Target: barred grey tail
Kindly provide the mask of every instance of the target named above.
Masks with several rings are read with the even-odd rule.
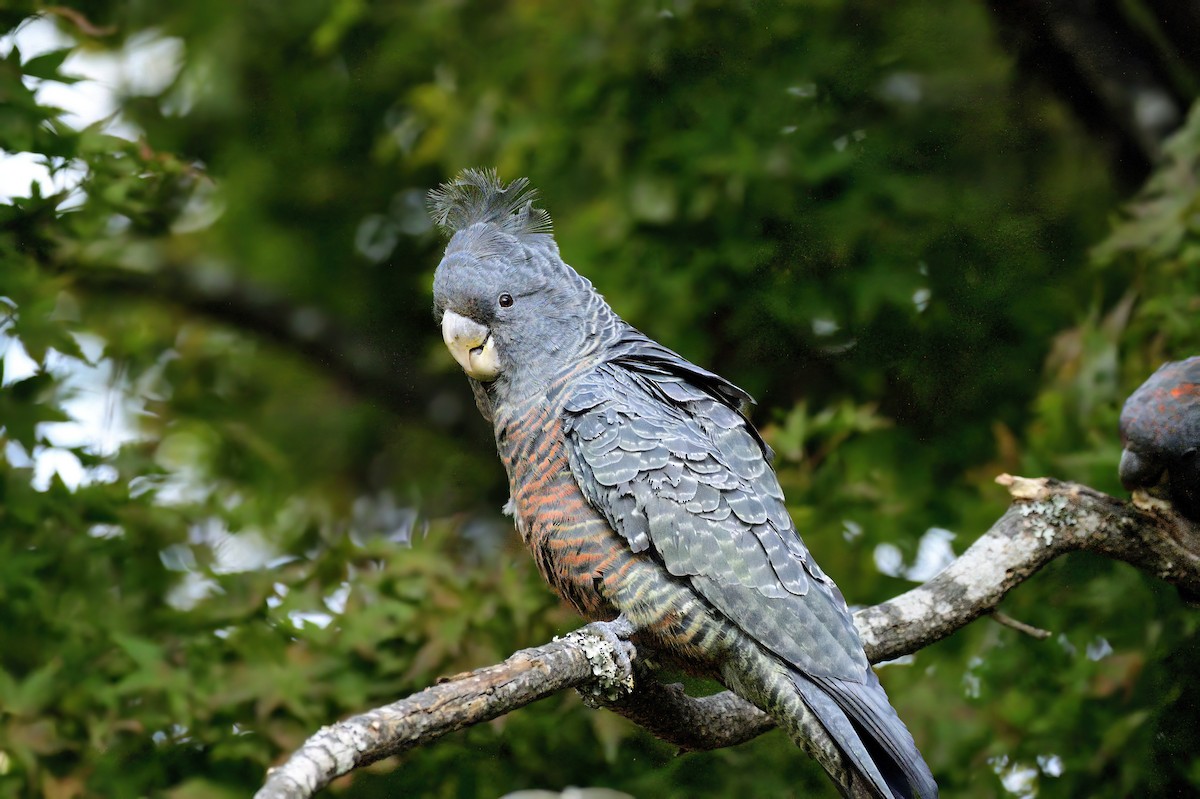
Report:
[[[905,726],[896,714],[873,672],[868,671],[864,683],[807,675],[756,645],[737,648],[721,668],[721,677],[726,686],[771,715],[799,747],[820,764],[845,798],[854,799],[938,799],[938,787]]]
[[[890,704],[884,691],[873,672],[868,672],[868,682],[861,683],[835,678],[808,676],[793,671],[791,678],[799,693],[858,771],[871,782],[882,799],[937,799],[938,788],[911,735]]]

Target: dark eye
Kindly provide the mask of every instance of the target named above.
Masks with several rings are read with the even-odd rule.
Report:
[[[512,295],[507,293],[502,293],[498,299],[499,306],[503,308],[508,308],[512,306],[514,302]]]

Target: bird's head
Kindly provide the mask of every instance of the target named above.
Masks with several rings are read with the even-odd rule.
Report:
[[[526,396],[536,392],[560,371],[582,357],[587,348],[589,322],[603,303],[588,282],[562,261],[550,232],[549,214],[533,206],[535,195],[523,178],[503,185],[492,171],[469,170],[430,193],[430,209],[436,223],[452,236],[434,276],[434,313],[449,351],[469,377],[506,396]]]
[[[1126,400],[1120,418],[1120,430],[1123,447],[1119,468],[1120,481],[1128,490],[1141,489],[1151,491],[1164,485],[1176,508],[1190,518],[1200,520],[1200,355],[1180,361],[1165,363]]]

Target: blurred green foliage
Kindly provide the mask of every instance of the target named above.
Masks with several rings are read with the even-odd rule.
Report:
[[[561,250],[634,325],[752,390],[795,517],[815,555],[853,603],[877,602],[903,590],[942,541],[960,551],[1004,509],[995,473],[1053,474],[1115,492],[1119,403],[1160,361],[1195,353],[1200,305],[1200,112],[1169,145],[1169,157],[1134,202],[1121,206],[1102,151],[1049,94],[1017,75],[981,3],[720,2],[592,3],[305,0],[224,4],[180,2],[7,3],[0,29],[53,25],[64,42],[35,55],[0,49],[0,151],[39,155],[59,182],[0,202],[0,427],[0,796],[247,796],[268,766],[322,724],[423,688],[438,676],[489,664],[578,623],[546,590],[497,511],[506,493],[488,432],[429,320],[429,284],[440,246],[423,212],[423,192],[464,166],[496,165],[504,176],[529,175],[555,216]],[[1006,612],[1056,633],[1040,643],[984,620],[880,674],[949,797],[1189,795],[1200,788],[1196,619],[1169,588],[1122,565],[1080,555],[1056,563],[1005,601]],[[604,785],[643,797],[830,796],[824,776],[778,733],[731,750],[681,757],[616,717],[563,695],[354,775],[331,790],[354,796],[497,797],[516,788]],[[120,58],[120,118],[140,132],[133,142],[107,123],[71,125],[45,87],[82,85],[69,76],[89,59]],[[84,436],[68,422],[98,415]]]

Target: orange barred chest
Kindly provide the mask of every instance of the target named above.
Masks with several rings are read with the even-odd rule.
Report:
[[[606,595],[603,584],[630,554],[603,517],[586,502],[571,472],[557,416],[550,407],[533,412],[518,426],[514,426],[508,437],[514,444],[501,449],[509,473],[510,485],[517,525],[543,576],[554,589],[584,617],[595,620],[612,618],[618,613]]]
[[[501,454],[508,471],[517,526],[544,578],[562,598],[589,620],[610,620],[623,612],[640,632],[636,640],[650,644],[662,658],[692,673],[713,676],[716,664],[728,653],[736,637],[728,624],[722,622],[683,580],[671,576],[645,553],[636,554],[585,499],[570,469],[561,428],[554,408],[531,411],[520,423],[505,426],[506,435],[498,436]]]

